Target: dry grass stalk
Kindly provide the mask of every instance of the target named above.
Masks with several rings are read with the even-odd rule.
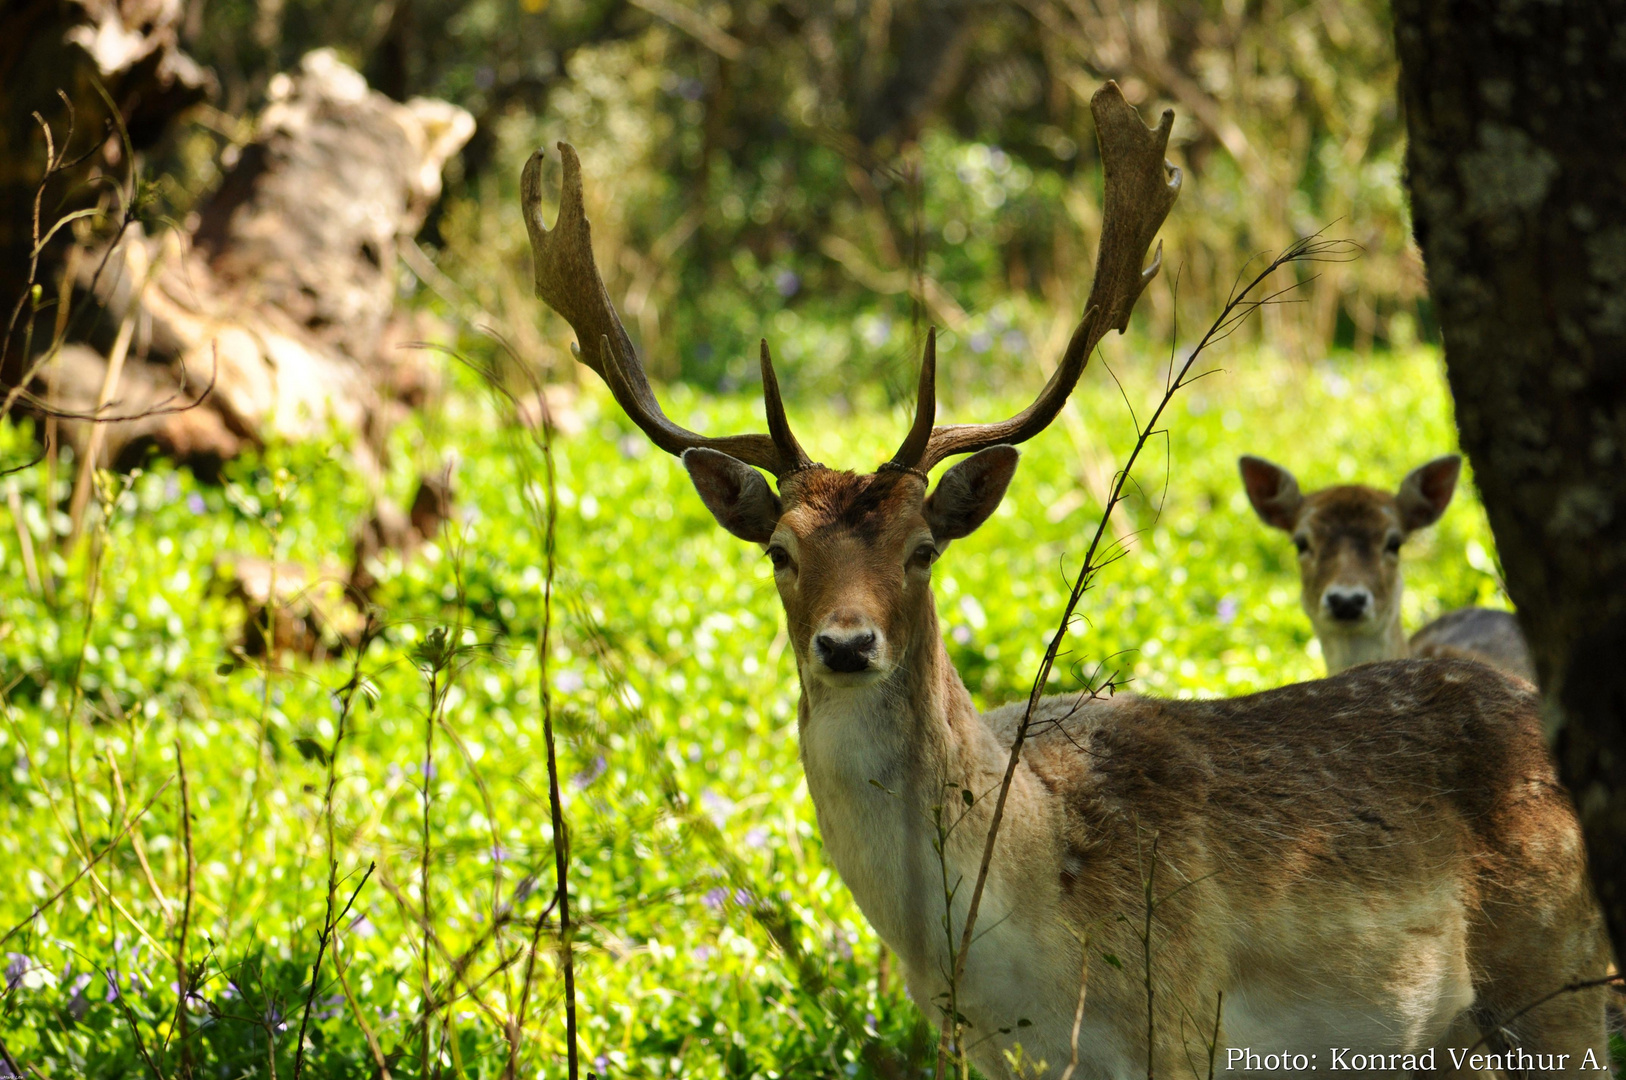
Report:
[[[1283,294],[1296,286],[1265,295],[1262,299],[1250,299],[1278,269],[1297,262],[1335,259],[1347,255],[1350,246],[1344,242],[1323,240],[1318,234],[1293,244],[1236,291],[1178,369],[1172,357],[1164,393],[1145,424],[1141,425],[1137,440],[1115,480],[1110,497],[1104,507],[1056,629],[1052,635],[1033,682],[1023,719],[1017,729],[998,792],[950,981],[952,985],[962,979],[966,958],[973,941],[976,922],[1009,792],[1038,706],[1081,599],[1102,568],[1121,556],[1114,543],[1102,547],[1113,513],[1120,503],[1143,449],[1156,433],[1164,413],[1178,391],[1193,382],[1192,369],[1208,347],[1230,335],[1248,315],[1269,304],[1279,303]]]
[[[186,772],[181,740],[178,731],[173,742],[179,783],[179,811],[183,844],[184,872],[184,905],[175,953],[177,997],[174,1025],[180,1057],[180,1074],[183,1079],[191,1077],[193,1070],[189,1033],[189,1019],[186,1006],[191,987],[190,966],[187,959],[188,941],[195,891],[195,861],[191,823],[190,789]]]

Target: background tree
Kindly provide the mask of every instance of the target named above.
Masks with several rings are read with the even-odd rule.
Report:
[[[1556,3],[1397,0],[1394,6],[1402,88],[1410,139],[1407,168],[1416,228],[1437,307],[1463,447],[1470,457],[1497,541],[1508,587],[1532,644],[1563,778],[1575,796],[1588,842],[1592,873],[1619,955],[1626,955],[1626,562],[1626,133],[1615,114],[1626,95],[1626,4],[1619,0],[1566,0]]]

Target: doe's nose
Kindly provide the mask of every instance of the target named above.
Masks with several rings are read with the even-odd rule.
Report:
[[[815,649],[821,662],[830,670],[841,673],[856,673],[869,668],[876,651],[876,633],[866,630],[847,634],[826,632],[818,634],[814,640]]]
[[[1367,614],[1371,599],[1370,593],[1365,589],[1350,589],[1328,588],[1324,594],[1323,601],[1330,614],[1339,621],[1357,621]]]

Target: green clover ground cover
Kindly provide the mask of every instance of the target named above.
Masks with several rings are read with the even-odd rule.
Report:
[[[517,1010],[532,922],[556,916],[536,647],[544,572],[543,539],[526,487],[543,474],[537,454],[464,375],[441,410],[397,432],[385,488],[409,496],[414,466],[437,469],[454,453],[460,516],[436,545],[390,570],[379,597],[389,621],[359,663],[363,680],[345,705],[354,656],[265,669],[237,653],[244,611],[211,583],[224,552],[341,562],[371,496],[342,447],[272,447],[210,487],[162,463],[131,479],[109,476],[106,531],[64,559],[52,542],[65,525],[39,466],[10,477],[50,598],[31,588],[10,512],[0,515],[0,919],[7,970],[0,1031],[9,1060],[49,1077],[290,1075],[327,896],[329,766],[339,905],[360,885],[313,993],[305,1068],[314,1077],[372,1076],[382,1056],[396,1077],[437,1075],[498,1077],[507,1061],[504,1020]],[[579,409],[586,430],[557,442],[558,562],[550,672],[570,847],[583,1054],[586,1067],[610,1076],[870,1076],[887,1057],[929,1064],[932,1038],[893,972],[882,981],[879,945],[823,855],[797,758],[796,677],[765,558],[713,525],[676,461],[648,447],[604,393],[586,393]],[[1406,470],[1455,446],[1448,397],[1434,352],[1304,363],[1221,350],[1226,370],[1196,383],[1171,409],[1166,453],[1154,443],[1119,522],[1132,547],[1085,598],[1055,690],[1077,685],[1077,673],[1121,671],[1135,691],[1187,696],[1240,693],[1320,675],[1288,540],[1252,517],[1234,470],[1239,453],[1259,453],[1293,469],[1307,489],[1338,481],[1395,485]],[[1024,694],[1133,427],[1119,392],[1099,363],[1087,372],[1062,422],[1028,445],[1008,498],[986,527],[948,552],[934,574],[947,647],[982,705]],[[1484,516],[1467,481],[1441,523],[1407,545],[1407,627],[1463,603],[1502,604]],[[793,423],[815,459],[867,468],[889,456],[907,418],[859,408],[853,416],[792,404]],[[522,1046],[523,1075],[563,1076],[563,989],[545,931]],[[701,431],[760,428],[756,399],[704,399],[677,387],[666,394],[672,415]],[[1108,353],[1140,413],[1161,384],[1153,364],[1114,339]],[[446,644],[434,730],[424,644],[443,626]],[[945,406],[947,419],[994,419],[1022,402],[966,399]],[[178,765],[185,761],[194,882],[189,913]],[[32,456],[27,432],[0,424],[0,463]],[[178,1013],[176,949],[184,921],[193,995]],[[111,848],[76,882],[86,856]]]

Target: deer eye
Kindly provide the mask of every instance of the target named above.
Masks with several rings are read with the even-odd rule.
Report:
[[[775,573],[791,568],[791,559],[787,549],[775,543],[767,549],[766,554],[772,564]]]
[[[915,567],[928,568],[936,561],[940,554],[937,548],[932,543],[923,543],[916,548],[910,559],[910,565]]]
[[[1293,542],[1299,554],[1308,554],[1310,547],[1309,539],[1301,535],[1294,535]]]
[[[1389,554],[1398,554],[1402,545],[1403,539],[1400,535],[1397,534],[1388,536],[1384,548],[1385,552]]]

